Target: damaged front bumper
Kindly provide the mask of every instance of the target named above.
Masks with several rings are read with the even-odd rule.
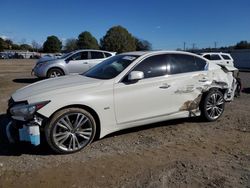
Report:
[[[37,121],[24,122],[15,120],[11,118],[6,127],[6,135],[10,143],[14,143],[22,141],[29,142],[33,145],[37,146],[40,145],[40,126]]]

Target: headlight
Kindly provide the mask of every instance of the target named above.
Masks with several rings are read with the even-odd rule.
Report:
[[[46,66],[47,64],[47,62],[41,62],[43,63],[39,63],[35,66],[38,68],[43,67],[41,66]]]
[[[42,108],[50,102],[51,101],[46,101],[42,102],[36,103],[25,105],[19,105],[15,106],[10,109],[10,113],[12,114],[12,118],[18,120],[24,121],[32,119],[35,112]]]

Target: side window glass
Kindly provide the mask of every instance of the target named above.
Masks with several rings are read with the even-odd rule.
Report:
[[[88,52],[86,51],[82,52],[81,53],[81,60],[85,60],[88,59]]]
[[[206,61],[202,59],[191,55],[179,54],[170,54],[172,55],[167,55],[167,66],[168,74],[174,74],[192,72],[197,71],[201,71],[205,69]]]
[[[200,71],[205,70],[205,67],[207,63],[205,60],[197,57],[195,57],[196,67],[197,65],[197,70]]]
[[[112,55],[109,53],[104,52],[105,56],[106,57],[110,57]]]
[[[231,60],[231,59],[228,55],[224,55],[223,53],[222,57],[226,60]]]
[[[102,52],[91,51],[91,59],[100,59],[104,58],[104,56]]]
[[[72,61],[76,60],[80,60],[81,58],[81,52],[79,52],[75,54],[70,57],[70,60],[74,60]]]
[[[211,54],[211,60],[221,60],[220,56],[216,54]]]
[[[84,60],[88,59],[88,52],[86,51],[82,52],[79,52],[71,56],[68,60],[76,61],[79,60]]]
[[[210,55],[205,55],[204,57],[209,60],[211,60],[211,59]]]
[[[138,65],[134,68],[134,71],[142,71],[144,74],[144,78],[150,78],[155,77],[162,76],[167,74],[167,68],[165,55],[157,55],[149,57],[148,58],[144,60]]]

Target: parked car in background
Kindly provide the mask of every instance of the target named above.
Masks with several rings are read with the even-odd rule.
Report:
[[[0,59],[7,59],[8,58],[7,54],[3,53],[0,53]]]
[[[93,50],[87,49],[89,50],[80,50],[76,51],[66,54],[59,58],[51,57],[53,58],[43,58],[39,60],[38,61],[33,69],[34,74],[38,77],[43,78],[47,77],[48,78],[56,77],[71,74],[79,73],[83,73],[104,60],[109,58],[115,55],[117,53],[113,52],[110,52],[98,50]]]
[[[168,51],[155,51],[153,52],[134,52],[126,53],[114,56],[102,62],[83,74],[66,76],[42,81],[36,83],[18,90],[11,96],[7,113],[11,118],[6,130],[10,141],[29,141],[35,145],[39,145],[40,141],[40,131],[44,131],[46,139],[49,145],[55,152],[62,153],[70,153],[78,151],[85,147],[95,138],[101,138],[113,132],[132,127],[168,120],[172,119],[201,116],[205,121],[214,121],[221,117],[223,113],[225,105],[225,101],[232,101],[236,87],[235,83],[236,81],[231,73],[225,71],[219,66],[198,55],[186,52]],[[93,51],[79,51],[69,55],[62,60],[72,61],[82,52],[92,53]],[[13,132],[19,132],[19,136],[15,139],[14,135]],[[109,52],[101,52],[105,54]]]
[[[235,96],[240,96],[241,88],[242,90],[242,85],[241,81],[239,77],[239,71],[234,65],[234,61],[232,57],[229,53],[215,52],[211,52],[207,53],[202,53],[201,56],[209,60],[211,61],[209,62],[215,63],[219,65],[224,69],[227,71],[232,72],[232,73],[236,79],[237,88],[235,94]]]
[[[203,53],[200,55],[207,59],[211,61],[212,62],[216,63],[216,64],[228,67],[233,70],[237,70],[236,69],[234,66],[234,61],[230,54],[228,53],[214,52],[211,52],[207,53]]]

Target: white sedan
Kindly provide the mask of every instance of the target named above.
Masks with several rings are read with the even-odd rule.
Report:
[[[95,138],[101,138],[110,133],[123,129],[173,119],[197,116],[201,116],[208,121],[215,121],[223,114],[225,101],[229,101],[233,100],[235,89],[235,79],[232,72],[223,70],[221,67],[198,55],[186,52],[168,51],[155,51],[151,52],[131,52],[117,55],[108,59],[94,67],[87,72],[81,75],[74,75],[44,80],[17,90],[10,99],[8,113],[12,117],[7,127],[7,136],[11,142],[18,141],[29,141],[35,145],[39,145],[40,141],[40,132],[44,131],[47,142],[54,151],[60,153],[70,153],[78,151],[85,147]],[[15,130],[20,134],[14,134]]]

